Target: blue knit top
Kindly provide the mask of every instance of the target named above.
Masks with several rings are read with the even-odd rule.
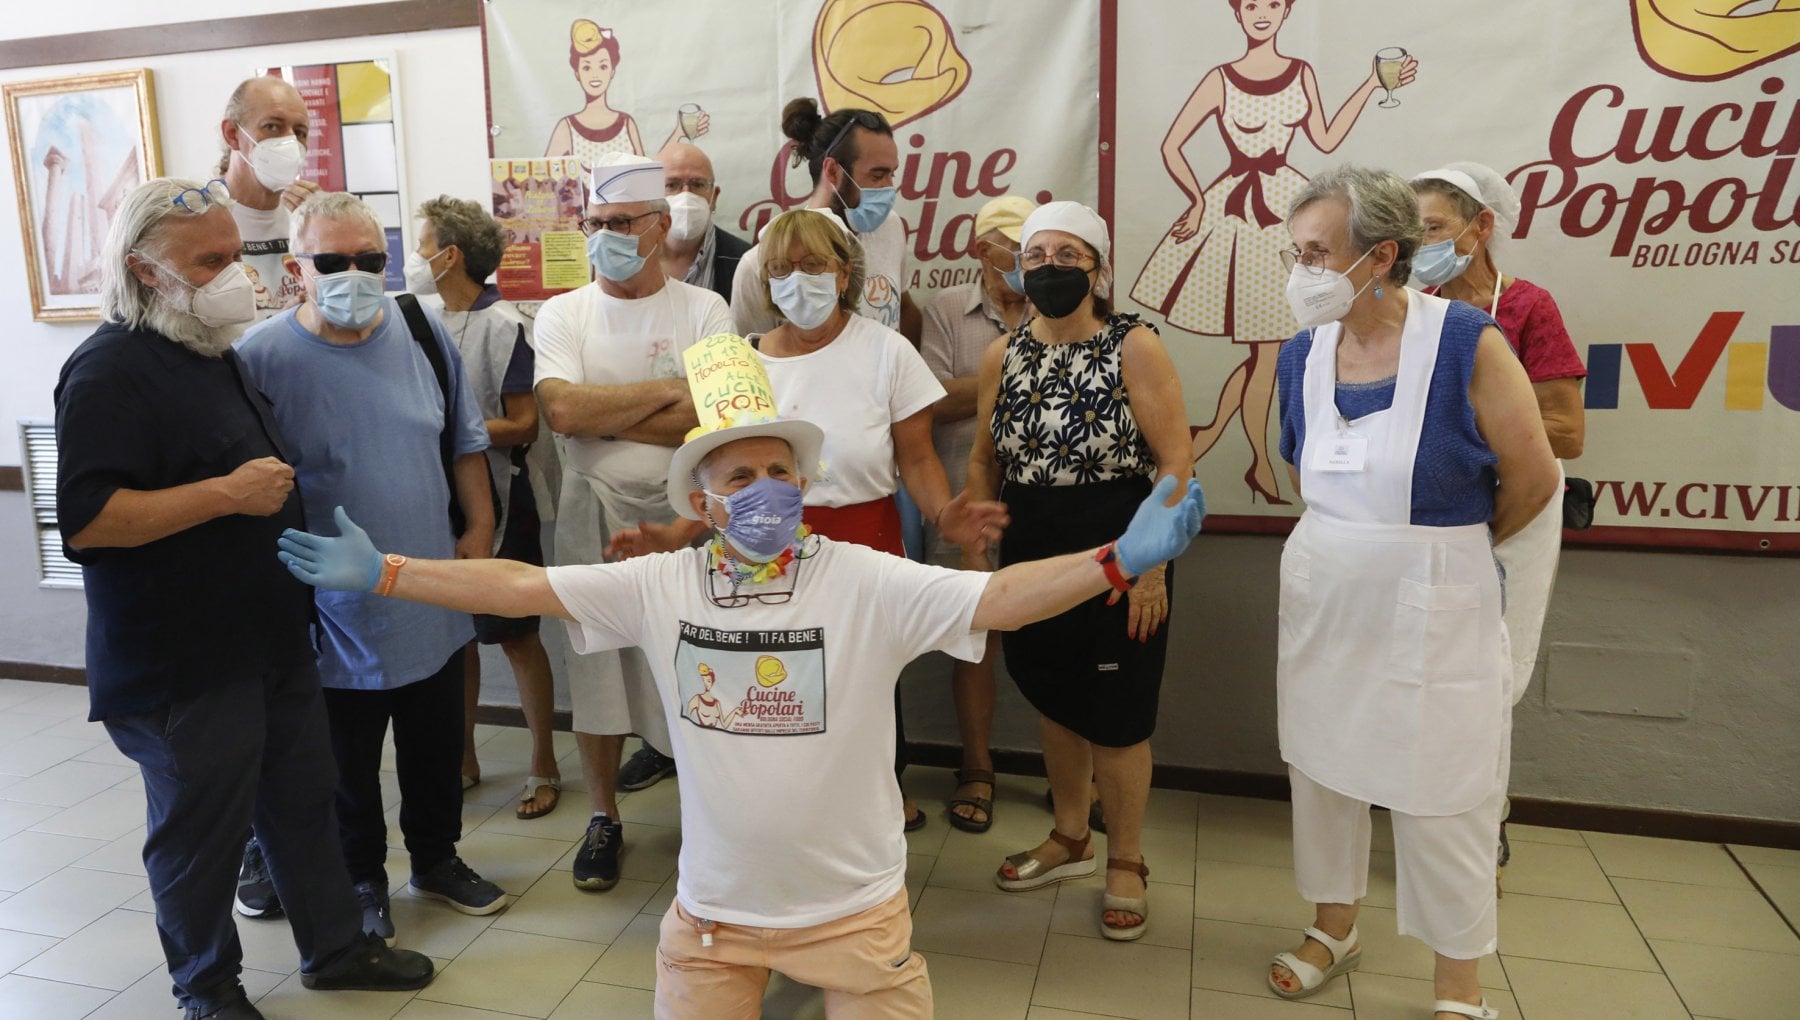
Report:
[[[1485,312],[1456,300],[1446,312],[1413,471],[1411,520],[1414,525],[1446,527],[1488,522],[1492,518],[1497,477],[1493,467],[1498,458],[1477,431],[1469,391],[1479,333],[1494,322]],[[1277,383],[1281,414],[1280,454],[1289,464],[1300,464],[1306,429],[1303,378],[1312,343],[1312,330],[1306,330],[1284,343],[1277,359]],[[1336,384],[1336,408],[1349,422],[1392,406],[1397,381],[1393,377],[1373,383]]]

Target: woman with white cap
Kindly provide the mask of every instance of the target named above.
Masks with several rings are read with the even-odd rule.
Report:
[[[1107,226],[1095,212],[1077,203],[1059,200],[1033,210],[1021,229],[1023,284],[1035,314],[1009,335],[994,341],[983,358],[976,421],[981,422],[970,457],[967,493],[972,500],[1003,496],[1013,517],[1001,549],[1001,565],[1092,547],[1097,537],[1122,527],[1158,477],[1169,474],[1182,484],[1191,476],[1188,427],[1178,375],[1156,332],[1133,314],[1114,314],[1108,301],[1113,282]],[[1001,637],[1008,672],[1041,715],[1040,733],[1055,806],[1055,825],[1044,843],[1005,859],[995,878],[1002,890],[1023,891],[1095,873],[1089,820],[1089,778],[1098,782],[1109,844],[1101,932],[1110,939],[1141,938],[1148,923],[1145,864],[1139,841],[1151,776],[1150,736],[1154,728],[1166,645],[1172,563],[1058,616]]]
[[[1558,475],[1525,373],[1490,318],[1478,309],[1404,288],[1421,234],[1417,203],[1405,180],[1384,172],[1343,166],[1308,181],[1289,210],[1288,301],[1303,330],[1278,355],[1282,455],[1307,508],[1284,547],[1281,566],[1277,691],[1281,754],[1290,769],[1297,885],[1316,913],[1302,946],[1274,957],[1267,979],[1277,996],[1302,999],[1361,962],[1355,919],[1367,886],[1371,803],[1389,807],[1395,833],[1398,928],[1434,949],[1437,1020],[1498,1017],[1481,997],[1477,964],[1498,942],[1492,848],[1507,774],[1510,682],[1493,545],[1520,531],[1556,494]]]
[[[1497,269],[1492,244],[1519,219],[1520,201],[1502,174],[1475,162],[1457,162],[1416,176],[1411,183],[1419,203],[1424,242],[1413,264],[1414,280],[1426,286],[1426,292],[1486,309],[1518,355],[1531,382],[1551,449],[1559,459],[1579,458],[1584,444],[1585,428],[1581,380],[1587,374],[1552,296],[1541,287]],[[1521,701],[1535,668],[1545,616],[1560,553],[1563,521],[1562,501],[1553,500],[1517,535],[1494,549],[1505,572],[1507,596],[1504,614],[1513,669],[1512,704]],[[1510,853],[1503,823],[1499,835],[1498,866],[1505,867]]]

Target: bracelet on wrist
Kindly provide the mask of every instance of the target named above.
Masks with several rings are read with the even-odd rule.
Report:
[[[375,595],[386,596],[390,595],[396,582],[399,571],[406,564],[407,560],[405,556],[394,553],[389,553],[382,557],[380,574],[376,584],[372,590]]]
[[[1097,550],[1094,559],[1101,565],[1105,578],[1114,589],[1121,592],[1129,592],[1136,583],[1137,577],[1126,577],[1118,561],[1116,542],[1111,542]]]

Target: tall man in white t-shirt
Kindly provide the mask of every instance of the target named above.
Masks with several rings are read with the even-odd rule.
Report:
[[[299,179],[308,135],[308,112],[296,88],[279,77],[263,76],[243,80],[230,96],[219,128],[226,152],[218,169],[236,203],[230,207],[244,243],[243,264],[256,289],[257,316],[259,320],[298,304],[305,294],[299,277],[283,269],[288,252],[289,212],[320,186]]]
[[[338,539],[287,531],[282,559],[304,581],[479,612],[563,617],[578,650],[641,646],[649,655],[684,781],[678,886],[659,933],[656,1017],[746,1020],[757,1017],[770,970],[824,990],[827,1015],[914,1020],[934,1012],[925,961],[913,951],[905,878],[907,840],[896,823],[901,796],[889,770],[894,746],[892,690],[906,661],[933,649],[966,659],[980,657],[988,629],[1014,629],[1131,583],[1135,576],[1179,554],[1200,527],[1205,507],[1197,482],[1170,508],[1175,479],[1164,478],[1117,541],[1095,550],[1010,566],[992,574],[924,565],[799,531],[805,476],[816,470],[822,433],[808,421],[751,418],[753,403],[774,407],[772,394],[727,366],[756,367],[756,358],[738,338],[708,340],[713,360],[690,366],[696,399],[713,425],[675,452],[666,483],[669,502],[685,517],[707,520],[718,532],[707,545],[610,564],[541,568],[500,560],[416,561],[380,553],[340,510]],[[719,709],[688,717],[683,708],[697,698]],[[722,405],[739,420],[727,425],[711,412]]]
[[[812,99],[790,101],[781,119],[802,158],[806,160],[815,189],[803,207],[830,210],[851,227],[864,250],[866,269],[858,312],[904,335],[917,348],[923,319],[904,288],[906,261],[906,232],[902,220],[893,210],[897,192],[899,159],[891,128],[879,113],[846,107],[821,118]],[[731,308],[738,333],[746,335],[771,331],[779,321],[767,306],[759,247],[754,246],[739,260],[732,288]]]
[[[596,281],[545,302],[536,319],[535,391],[552,431],[562,438],[565,474],[556,520],[555,559],[563,565],[601,562],[613,534],[644,523],[665,524],[674,519],[663,489],[671,456],[697,422],[682,371],[680,352],[704,336],[731,331],[729,308],[716,293],[665,277],[658,255],[671,224],[662,164],[631,154],[607,154],[592,169],[583,224]],[[639,648],[621,648],[571,657],[567,663],[578,749],[594,815],[572,866],[577,887],[602,891],[618,883],[623,834],[617,803],[618,777],[624,737],[634,732],[656,747],[670,746],[650,667]]]

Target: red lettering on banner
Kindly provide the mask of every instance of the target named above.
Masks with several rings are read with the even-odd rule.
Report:
[[[1653,409],[1691,409],[1744,313],[1740,312],[1714,312],[1672,375],[1667,371],[1655,345],[1647,343],[1625,344],[1649,407]]]

